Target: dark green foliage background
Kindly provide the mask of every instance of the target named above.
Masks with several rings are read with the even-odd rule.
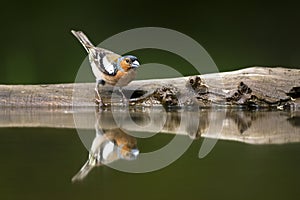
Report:
[[[83,29],[96,44],[119,32],[134,28],[148,26],[155,26],[173,29],[188,35],[197,41],[209,52],[221,71],[236,69],[254,65],[275,66],[282,66],[300,68],[300,14],[298,5],[286,1],[278,3],[274,2],[248,1],[177,1],[143,1],[139,0],[131,1],[57,1],[11,1],[1,2],[0,22],[1,26],[0,36],[1,40],[0,53],[0,84],[31,83],[50,83],[73,82],[79,67],[86,55],[83,49],[70,33],[71,29]],[[161,55],[159,51],[136,51],[135,53],[142,62],[158,62],[177,67],[182,64],[181,62]],[[188,69],[183,72],[187,75],[192,73]]]

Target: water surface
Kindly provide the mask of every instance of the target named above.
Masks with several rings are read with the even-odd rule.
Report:
[[[187,151],[177,160],[167,167],[160,170],[148,173],[137,174],[120,172],[107,166],[96,167],[80,182],[71,182],[72,178],[86,161],[89,153],[82,143],[76,130],[71,128],[15,127],[2,127],[0,131],[0,152],[1,156],[0,169],[0,199],[96,199],[154,199],[243,199],[292,199],[300,196],[299,186],[300,174],[299,170],[300,162],[300,146],[298,142],[289,142],[278,144],[250,144],[227,140],[219,140],[210,153],[203,160],[198,157],[199,150],[203,141],[203,137],[194,141]],[[175,135],[162,133],[146,139],[138,138],[137,142],[140,152],[148,152],[162,147],[172,140]],[[188,137],[183,135],[179,137]]]

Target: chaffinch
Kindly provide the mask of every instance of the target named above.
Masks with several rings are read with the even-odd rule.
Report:
[[[119,90],[123,97],[123,102],[126,97],[122,91],[122,87],[127,85],[135,78],[136,74],[136,70],[140,65],[138,60],[135,56],[129,55],[122,56],[108,50],[94,46],[83,32],[71,30],[72,34],[78,39],[88,53],[90,63],[93,73],[96,78],[96,84],[95,88],[96,96],[96,102],[100,107],[104,105],[101,97],[99,93],[98,86],[100,85],[104,85],[107,83],[114,86],[118,86]]]
[[[89,154],[89,158],[80,170],[72,179],[72,181],[79,181],[85,178],[88,174],[94,167],[104,165],[102,164],[107,164],[111,163],[120,159],[127,160],[135,160],[139,154],[139,150],[137,148],[137,140],[133,137],[127,134],[119,128],[104,130],[100,131],[96,126],[96,136],[93,141]]]

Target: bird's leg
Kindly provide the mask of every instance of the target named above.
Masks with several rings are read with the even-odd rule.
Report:
[[[122,101],[123,105],[127,105],[128,104],[128,100],[124,93],[123,92],[121,86],[119,89],[120,94],[121,92],[122,97]]]
[[[105,82],[101,79],[100,80],[96,80],[95,91],[95,96],[96,100],[95,98],[95,103],[99,105],[101,107],[106,105],[104,104],[99,92],[98,86],[100,85],[98,84],[104,85]]]

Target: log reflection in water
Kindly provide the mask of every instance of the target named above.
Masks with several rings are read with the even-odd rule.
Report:
[[[299,112],[273,111],[248,111],[224,109],[218,110],[204,109],[197,112],[182,110],[167,112],[161,112],[160,110],[136,111],[132,110],[135,117],[129,120],[136,122],[139,126],[135,125],[126,118],[123,118],[116,126],[111,110],[104,111],[103,115],[106,115],[107,119],[102,123],[103,127],[119,126],[125,130],[134,131],[142,131],[135,136],[141,136],[145,137],[149,132],[151,135],[155,134],[159,128],[161,128],[160,132],[165,133],[187,135],[194,139],[201,137],[237,141],[253,144],[278,144],[296,142],[300,142]],[[91,126],[84,122],[85,123],[78,123],[78,127],[86,127]],[[119,119],[125,114],[123,112],[118,112]],[[212,129],[221,131],[217,133],[210,131]],[[80,122],[83,117],[80,114],[78,120]],[[223,126],[220,128],[217,126]]]
[[[296,142],[300,142],[300,112],[277,111],[246,111],[230,109],[223,109],[219,110],[213,109],[204,109],[196,112],[183,110],[168,112],[162,109],[140,109],[136,108],[126,112],[121,110],[115,110],[114,117],[111,109],[101,111],[101,126],[106,129],[121,128],[133,132],[134,136],[144,137],[148,137],[152,136],[158,132],[173,134],[177,134],[188,135],[192,138],[204,137],[237,141],[253,144],[278,144]],[[0,110],[0,127],[39,127],[62,128],[94,129],[95,117],[95,109],[92,107],[83,109],[73,110],[56,109],[54,110],[33,108],[29,109],[25,109],[4,108]],[[209,128],[213,127],[222,124],[222,129],[220,133],[214,135],[208,132]],[[116,124],[115,119],[118,119]]]

